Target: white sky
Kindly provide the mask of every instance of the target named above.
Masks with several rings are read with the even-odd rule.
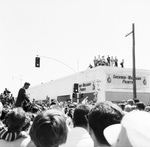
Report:
[[[63,64],[47,58],[41,58],[41,68],[35,68],[35,59],[36,55],[41,55],[56,59],[66,64],[76,71],[82,71],[87,69],[89,64],[93,64],[94,56],[103,55],[107,58],[107,55],[113,56],[117,56],[120,62],[123,58],[125,61],[125,68],[132,68],[132,35],[125,37],[132,29],[132,23],[135,23],[136,67],[140,69],[146,69],[150,70],[150,59],[149,55],[150,43],[150,0],[0,0],[0,66],[1,70],[0,79],[0,94],[6,87],[15,95],[24,82],[30,82],[32,86],[73,74],[72,70]]]

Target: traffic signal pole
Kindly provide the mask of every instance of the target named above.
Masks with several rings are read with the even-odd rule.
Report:
[[[37,58],[40,58],[41,57],[53,60],[58,62],[66,66],[71,69],[75,74],[77,72],[71,67],[67,64],[59,60],[49,57],[45,56],[37,55],[36,59]]]
[[[64,65],[73,71],[76,75],[76,80],[74,84],[78,84],[79,82],[78,71],[79,73],[78,69],[79,71],[79,62],[77,62],[77,72],[71,67],[67,64],[59,60],[49,57],[45,56],[37,55],[37,57],[35,57],[35,67],[40,67],[40,57],[41,57],[53,60],[60,63]],[[79,100],[79,98],[76,99]]]

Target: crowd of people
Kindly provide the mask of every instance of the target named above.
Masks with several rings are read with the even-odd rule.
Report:
[[[119,66],[118,63],[118,59],[116,55],[115,57],[111,56],[110,58],[109,54],[105,60],[105,56],[100,57],[100,56],[99,54],[97,59],[96,55],[93,60],[94,65],[91,65],[90,63],[89,67],[91,68],[99,66],[105,66],[118,67]],[[124,59],[122,59],[122,61],[120,63],[120,67],[123,68],[124,68]]]
[[[59,103],[56,99],[52,99],[42,104],[38,104],[34,99],[31,103],[25,92],[30,85],[29,83],[25,83],[23,87],[19,90],[17,99],[11,105],[7,100],[5,104],[1,98],[0,107],[0,146],[9,147],[103,147],[107,147],[111,146],[118,147],[146,147],[150,146],[150,106],[145,104],[137,99],[130,99],[126,101],[124,99],[121,103],[116,103],[109,101],[96,102],[91,104],[89,103],[79,103],[79,104],[72,102],[70,98],[63,104]],[[25,103],[31,104],[25,107]],[[6,110],[6,106],[7,108],[7,113]]]

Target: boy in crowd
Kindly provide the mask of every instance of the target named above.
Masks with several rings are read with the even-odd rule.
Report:
[[[29,132],[32,141],[33,141],[36,147],[56,147],[60,146],[60,145],[65,143],[67,139],[68,129],[66,122],[66,118],[65,114],[58,110],[54,109],[49,109],[51,110],[47,110],[42,113],[39,114],[34,118],[33,123],[30,130],[30,134]]]
[[[2,139],[8,141],[12,141],[18,139],[20,137],[25,136],[23,137],[27,136],[26,132],[22,131],[22,129],[25,124],[26,117],[25,112],[21,107],[17,107],[19,108],[15,108],[9,112],[8,113],[6,116],[5,120],[6,126],[0,128],[0,139]]]

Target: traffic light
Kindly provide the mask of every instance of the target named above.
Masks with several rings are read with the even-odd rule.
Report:
[[[73,93],[72,97],[75,98],[76,98],[76,93]]]
[[[74,83],[73,91],[74,93],[78,93],[78,88],[79,84],[78,83]]]
[[[35,67],[40,67],[40,57],[36,57],[35,60]]]

